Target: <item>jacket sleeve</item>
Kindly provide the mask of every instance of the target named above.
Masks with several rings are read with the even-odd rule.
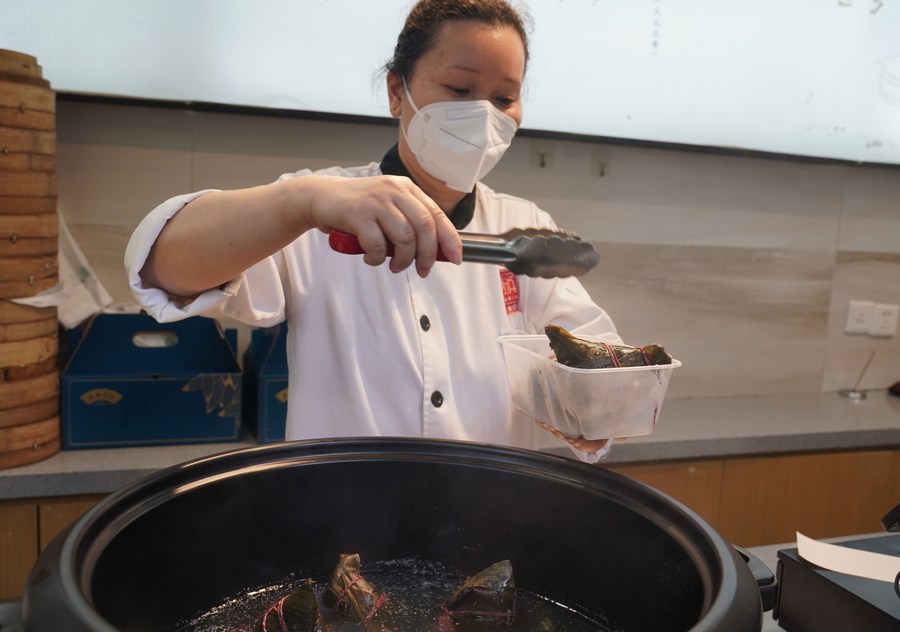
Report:
[[[138,305],[159,322],[171,322],[197,315],[232,318],[239,321],[260,326],[271,326],[283,321],[285,300],[278,269],[279,255],[267,258],[242,274],[219,287],[206,291],[187,301],[180,300],[161,289],[146,284],[139,274],[155,242],[167,221],[176,215],[189,202],[214,190],[205,190],[199,192],[176,196],[160,204],[145,217],[134,231],[126,249],[124,262],[130,288]]]

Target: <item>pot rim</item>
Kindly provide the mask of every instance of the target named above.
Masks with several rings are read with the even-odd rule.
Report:
[[[240,448],[198,458],[165,468],[130,483],[102,500],[60,535],[58,578],[69,605],[89,628],[98,632],[118,632],[94,608],[89,586],[92,569],[105,546],[116,532],[148,510],[176,496],[223,479],[249,472],[311,465],[319,463],[376,460],[445,462],[521,473],[576,487],[583,491],[622,503],[660,526],[680,543],[699,569],[704,587],[704,601],[697,629],[715,629],[716,622],[725,621],[740,590],[739,574],[741,570],[737,552],[702,518],[688,507],[659,490],[612,471],[567,457],[518,448],[455,440],[394,437],[347,437],[297,441]]]

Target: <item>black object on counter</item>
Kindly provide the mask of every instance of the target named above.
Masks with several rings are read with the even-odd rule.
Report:
[[[884,529],[889,532],[900,532],[900,504],[898,504],[881,519],[881,523]]]
[[[900,627],[900,600],[891,583],[856,576],[825,569],[810,563],[800,557],[796,548],[778,551],[777,575],[779,586],[779,593],[773,616],[781,627],[790,632],[821,632],[825,630],[838,630],[874,632],[896,632]],[[886,535],[877,537],[841,542],[842,546],[900,557],[900,535]]]
[[[890,386],[888,389],[889,394],[895,396],[900,397],[900,380]]]
[[[22,620],[22,603],[20,598],[12,599],[0,600],[0,631],[5,632],[24,632]]]
[[[774,608],[777,596],[778,588],[776,577],[763,562],[743,547],[735,545],[734,547],[748,565],[760,591],[764,611],[769,611]]]
[[[338,552],[361,551],[368,560],[422,559],[461,569],[481,569],[503,558],[514,561],[518,587],[591,613],[615,630],[759,632],[762,625],[762,602],[756,580],[741,555],[694,512],[657,490],[605,469],[549,454],[461,442],[385,438],[320,440],[255,447],[201,459],[155,473],[107,497],[49,544],[32,570],[24,594],[24,619],[28,631],[170,630],[251,587],[281,583],[293,573],[313,575],[330,569]]]

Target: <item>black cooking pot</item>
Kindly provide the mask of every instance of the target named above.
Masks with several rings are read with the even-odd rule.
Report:
[[[62,533],[44,551],[30,574],[23,600],[24,627],[30,632],[170,630],[253,586],[269,586],[296,573],[328,573],[339,552],[356,551],[363,560],[424,559],[472,572],[505,558],[513,560],[517,586],[593,613],[619,631],[759,631],[763,610],[756,580],[742,557],[695,513],[662,493],[620,475],[565,458],[528,451],[459,442],[381,438],[297,442],[234,451],[162,470],[111,495]]]

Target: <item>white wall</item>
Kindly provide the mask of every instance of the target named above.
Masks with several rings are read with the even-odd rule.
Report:
[[[873,349],[877,353],[860,387],[884,387],[900,379],[900,340],[843,335],[847,303],[852,298],[900,305],[900,169],[817,164],[678,151],[519,138],[486,182],[497,190],[533,199],[553,214],[560,225],[595,242],[603,262],[585,278],[585,286],[610,313],[630,344],[662,343],[685,364],[672,379],[668,396],[675,398],[839,389],[853,385]],[[179,193],[210,187],[233,188],[269,182],[285,171],[377,161],[396,138],[393,127],[60,101],[58,111],[58,167],[60,210],[104,284],[118,301],[130,301],[121,261],[128,236],[141,217],[160,201]],[[552,159],[545,169],[532,164],[531,152],[537,148],[550,149]],[[591,171],[598,155],[608,163],[605,177]]]

